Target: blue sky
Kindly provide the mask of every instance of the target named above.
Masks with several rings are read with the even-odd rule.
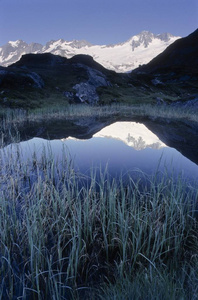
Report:
[[[144,30],[148,30],[154,33],[160,33],[167,32],[184,37],[194,31],[198,26],[198,0],[0,0],[0,46],[11,40],[21,39],[27,42],[38,42],[43,44],[50,40],[62,38],[66,40],[80,39],[84,39],[94,44],[109,44],[122,42],[139,33]]]

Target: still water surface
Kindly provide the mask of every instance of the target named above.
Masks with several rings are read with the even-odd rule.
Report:
[[[39,158],[45,149],[47,156],[51,155],[57,159],[61,158],[64,149],[73,162],[74,169],[83,174],[89,174],[93,167],[104,169],[108,164],[108,171],[111,176],[115,177],[126,174],[133,175],[141,171],[149,175],[157,172],[176,176],[180,175],[186,179],[194,180],[198,180],[198,166],[175,149],[167,146],[143,124],[134,122],[117,122],[104,128],[93,136],[90,140],[81,140],[70,137],[59,140],[47,140],[40,138],[34,138],[28,141],[10,145],[5,148],[9,152],[16,153],[19,146],[24,161],[31,159],[34,154]]]

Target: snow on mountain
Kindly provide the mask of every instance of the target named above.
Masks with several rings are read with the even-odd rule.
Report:
[[[113,139],[121,141],[127,145],[128,146],[133,148],[138,151],[149,148],[158,150],[159,149],[167,147],[167,145],[162,142],[158,137],[143,124],[135,122],[116,122],[112,124],[105,127],[93,135],[93,138],[104,138]],[[70,140],[79,140],[79,139],[69,136],[69,137],[60,139],[63,141]],[[81,141],[83,141],[82,138]]]
[[[15,48],[19,46],[20,42],[20,40],[16,40],[18,41],[11,41],[7,42],[12,46],[10,47]]]
[[[42,51],[43,47],[43,45],[36,43],[27,44],[27,43],[21,40],[16,40],[18,41],[11,41],[4,45],[5,46],[0,47],[0,65],[5,66],[7,66],[17,61],[21,58],[22,55],[30,53],[37,53]]]
[[[127,145],[137,150],[140,150],[148,148],[159,149],[167,146],[153,133],[144,125],[139,123],[133,122],[116,122],[104,128],[93,136],[96,137],[100,137],[117,139],[122,141]]]
[[[70,58],[78,54],[84,54],[91,55],[98,63],[102,64],[105,68],[113,70],[117,72],[128,72],[136,68],[140,65],[148,63],[152,59],[160,53],[164,51],[169,45],[179,38],[168,33],[165,33],[156,35],[148,31],[144,31],[139,34],[132,37],[125,42],[113,45],[93,45],[84,40],[78,41],[79,40],[67,41],[62,39],[49,41],[44,46],[37,43],[28,44],[20,40],[13,42],[9,42],[0,48],[0,65],[7,66],[19,60],[23,54],[32,53],[45,53],[50,52],[54,54]]]

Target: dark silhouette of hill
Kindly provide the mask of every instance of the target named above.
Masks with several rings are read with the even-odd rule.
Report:
[[[140,72],[151,73],[155,73],[159,72],[161,73],[170,72],[174,72],[184,74],[193,74],[198,75],[198,29],[186,37],[176,40],[174,43],[167,47],[167,49],[152,60],[146,65],[141,66],[134,71],[135,73]]]
[[[1,67],[0,78],[0,88],[2,91],[0,94],[0,99],[4,106],[15,107],[37,107],[43,103],[50,104],[50,100],[54,102],[84,103],[94,104],[98,103],[101,98],[102,93],[105,93],[109,86],[115,85],[125,77],[125,81],[129,78],[125,75],[119,75],[114,71],[105,69],[103,66],[98,63],[89,55],[78,55],[71,58],[70,59],[49,53],[45,53],[43,54],[29,54],[23,55],[19,61],[7,67]],[[110,95],[110,101],[114,98]]]
[[[54,105],[58,103],[64,105],[67,103],[81,103],[96,104],[127,103],[133,104],[148,103],[154,104],[165,103],[171,103],[181,101],[197,100],[198,95],[198,29],[188,36],[178,40],[171,45],[162,53],[155,58],[149,63],[140,67],[129,74],[121,74],[108,70],[98,63],[89,55],[76,55],[69,59],[49,53],[23,55],[19,61],[7,67],[0,67],[0,105],[11,107],[18,107],[31,108]]]
[[[44,67],[48,68],[52,67],[55,68],[61,66],[68,66],[68,67],[75,64],[80,64],[100,71],[106,73],[113,74],[116,72],[105,69],[102,65],[101,65],[95,61],[94,60],[92,56],[88,55],[81,54],[74,56],[70,59],[49,53],[46,53],[42,54],[27,54],[22,56],[20,60],[13,64],[7,68],[20,67],[24,66],[32,69],[40,67],[44,68]]]
[[[44,65],[51,66],[62,64],[67,62],[67,58],[62,57],[57,55],[54,55],[50,53],[47,53],[43,54],[30,54],[22,55],[22,56],[19,61],[7,67],[9,68],[26,66],[27,68],[39,66],[39,65],[44,66]]]

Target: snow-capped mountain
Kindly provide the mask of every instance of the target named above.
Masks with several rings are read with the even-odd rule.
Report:
[[[167,146],[157,137],[157,136],[144,125],[140,123],[132,122],[116,122],[104,128],[95,134],[94,133],[94,137],[109,138],[111,138],[119,140],[123,142],[130,147],[132,147],[137,150],[142,150],[147,148],[158,149],[162,148]]]
[[[125,42],[119,44],[109,45],[93,45],[84,40],[78,41],[79,40],[67,41],[62,39],[49,41],[44,46],[37,43],[28,44],[21,40],[11,41],[0,48],[0,65],[7,66],[19,60],[23,54],[32,53],[45,53],[50,52],[54,54],[70,58],[78,54],[84,54],[91,55],[94,59],[96,61],[101,64],[106,68],[118,72],[128,72],[136,68],[140,65],[148,63],[149,61],[162,52],[171,44],[180,37],[174,36],[168,33],[165,33],[156,35],[148,31],[144,31],[139,34],[132,37]]]
[[[7,66],[19,60],[23,54],[34,53],[38,53],[42,52],[43,46],[43,45],[36,43],[32,43],[28,44],[21,40],[16,40],[18,41],[10,41],[6,44],[4,46],[0,47],[0,65],[5,66]]]
[[[93,138],[102,138],[118,140],[124,143],[128,146],[133,148],[138,151],[143,150],[149,148],[157,150],[167,147],[167,145],[160,140],[157,135],[156,135],[143,124],[142,123],[132,122],[124,121],[126,122],[116,122],[104,127],[99,131],[93,135]],[[79,140],[87,142],[85,138],[84,140],[70,136],[66,138],[62,138],[61,141],[74,140],[79,141]]]

